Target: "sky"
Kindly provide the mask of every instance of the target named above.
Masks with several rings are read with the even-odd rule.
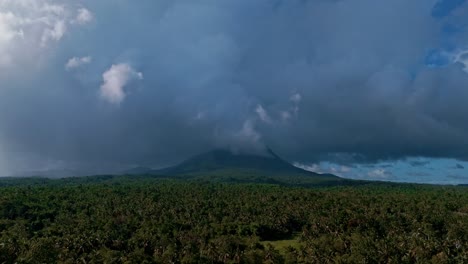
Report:
[[[260,153],[268,146],[284,158],[302,167],[352,178],[451,184],[468,183],[468,71],[468,3],[463,0],[209,0],[99,0],[0,0],[0,175],[10,175],[26,171],[65,169],[99,173],[111,172],[138,165],[160,167],[174,164],[192,155],[218,148],[228,148],[239,152]]]

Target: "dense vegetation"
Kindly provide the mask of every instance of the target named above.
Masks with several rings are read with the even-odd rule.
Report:
[[[80,181],[37,181],[30,185],[14,182],[0,188],[0,263],[78,263],[316,263],[468,263],[468,188],[413,185],[374,185],[312,189],[286,187],[262,184],[233,184],[190,182],[145,178],[134,181],[124,177],[120,180]]]

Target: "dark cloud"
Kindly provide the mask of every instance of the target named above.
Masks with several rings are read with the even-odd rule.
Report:
[[[447,178],[458,180],[468,181],[466,180],[468,180],[468,176],[458,175],[448,175]]]
[[[93,13],[94,21],[87,26],[71,30],[57,43],[34,57],[34,64],[25,57],[21,63],[0,74],[0,148],[3,158],[15,167],[54,162],[116,166],[127,164],[167,165],[191,155],[217,147],[226,147],[255,151],[267,145],[288,159],[300,161],[330,160],[344,164],[363,163],[386,159],[397,159],[415,156],[460,158],[468,156],[468,107],[466,103],[468,76],[461,63],[434,68],[427,67],[424,62],[428,51],[440,48],[446,14],[433,17],[435,1],[419,0],[374,1],[325,1],[282,0],[238,1],[224,0],[186,1],[181,0],[93,1],[81,1]],[[144,79],[131,83],[121,104],[112,104],[99,97],[99,89],[103,83],[102,74],[115,64],[129,64],[135,72],[142,73]],[[73,70],[64,69],[70,58],[91,56],[93,61]],[[466,17],[455,17],[451,23],[467,24]],[[453,40],[462,47],[466,44],[461,36]],[[263,109],[261,117],[256,109]],[[457,7],[466,9],[466,3]]]
[[[430,164],[430,161],[428,160],[422,161],[412,160],[409,162],[411,166],[415,167],[424,166]]]
[[[431,174],[426,172],[408,172],[407,175],[411,177],[417,178],[418,177],[426,177],[431,176]]]
[[[452,12],[458,7],[464,3],[465,3],[465,0],[441,0],[436,3],[436,4],[432,10],[432,15],[439,18],[444,17],[448,15]]]

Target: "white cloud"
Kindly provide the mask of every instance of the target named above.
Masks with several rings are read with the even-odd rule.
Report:
[[[2,13],[0,11],[0,66],[3,65],[9,64],[11,60],[11,57],[8,51],[10,43],[16,38],[21,38],[24,34],[21,29],[17,29],[17,25],[21,22],[14,14],[10,12]]]
[[[291,113],[290,115],[289,111],[281,111],[280,116],[282,121],[285,122],[291,119]]]
[[[385,169],[374,169],[376,170],[369,171],[367,174],[367,175],[369,178],[380,179],[389,179],[390,177],[390,176]]]
[[[64,20],[58,20],[57,22],[56,20],[52,27],[47,27],[49,28],[44,29],[44,31],[41,38],[41,46],[44,47],[51,41],[59,41],[65,34],[67,30],[67,26]]]
[[[297,93],[293,94],[290,98],[290,100],[296,104],[300,103],[302,99],[302,98],[301,94]]]
[[[93,15],[87,9],[71,4],[67,1],[41,0],[0,0],[0,66],[6,66],[13,65],[13,61],[17,64],[18,60],[26,59],[29,61],[34,60],[43,53],[45,48],[51,43],[60,41],[70,31],[69,24],[74,24],[73,21],[78,19],[83,22],[87,21]],[[79,14],[75,17],[76,11]],[[75,23],[79,25],[84,23]]]
[[[345,177],[350,171],[351,173],[351,168],[343,165],[332,164],[328,163],[324,163],[322,162],[318,164],[315,163],[311,164],[304,164],[295,162],[293,165],[299,168],[309,171],[317,173],[330,173],[341,177]]]
[[[260,139],[261,138],[260,134],[256,131],[254,127],[254,122],[253,124],[252,120],[248,120],[246,121],[245,121],[239,135],[242,139],[249,141],[253,143],[257,143]]]
[[[22,23],[18,19],[14,14],[10,12],[2,13],[0,11],[0,46],[5,44],[6,43],[7,43],[16,37],[21,36],[24,34],[21,30],[17,29],[16,28],[17,24]]]
[[[120,104],[125,98],[127,94],[124,89],[128,84],[131,80],[137,79],[139,80],[143,79],[143,74],[134,70],[130,65],[123,63],[122,64],[112,65],[110,69],[106,71],[103,75],[103,79],[104,83],[101,85],[100,90],[101,97],[111,103]]]
[[[262,105],[258,105],[255,111],[261,120],[266,123],[271,123],[272,121],[269,115],[265,109],[264,109]]]
[[[456,63],[460,63],[464,65],[464,71],[468,73],[468,50],[464,50],[457,53],[454,57],[454,62]]]
[[[292,119],[290,118],[296,117],[298,116],[300,108],[299,107],[300,102],[302,101],[302,95],[299,93],[293,93],[289,98],[290,103],[292,104],[289,108],[289,109],[281,111],[279,113],[281,121],[286,122],[287,122]]]
[[[335,175],[342,177],[346,175],[347,173],[351,171],[351,169],[349,167],[341,165],[342,166],[331,166],[330,168],[330,172]]]
[[[292,164],[296,167],[309,171],[317,173],[323,173],[323,169],[319,165],[314,163],[315,164],[306,165],[308,164],[297,163]]]
[[[73,23],[76,23],[82,25],[86,24],[92,21],[94,18],[93,14],[87,9],[85,8],[81,8],[77,11],[78,13]]]
[[[87,64],[91,63],[92,59],[92,57],[88,56],[84,57],[74,57],[68,60],[68,61],[65,66],[66,69],[69,70],[80,67]]]
[[[295,93],[290,97],[290,101],[294,103],[294,105],[291,110],[292,113],[296,116],[298,115],[299,111],[299,105],[302,100],[302,95],[299,93]]]

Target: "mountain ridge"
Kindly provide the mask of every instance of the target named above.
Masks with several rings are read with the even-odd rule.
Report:
[[[224,149],[216,149],[193,156],[175,165],[160,169],[154,169],[142,166],[138,166],[125,171],[124,174],[162,174],[171,174],[190,173],[211,170],[217,170],[225,168],[230,168],[234,167],[248,169],[260,169],[268,171],[289,171],[300,172],[308,174],[313,174],[320,175],[320,174],[299,168],[284,160],[269,148],[268,147],[266,155],[247,154],[239,153]]]

